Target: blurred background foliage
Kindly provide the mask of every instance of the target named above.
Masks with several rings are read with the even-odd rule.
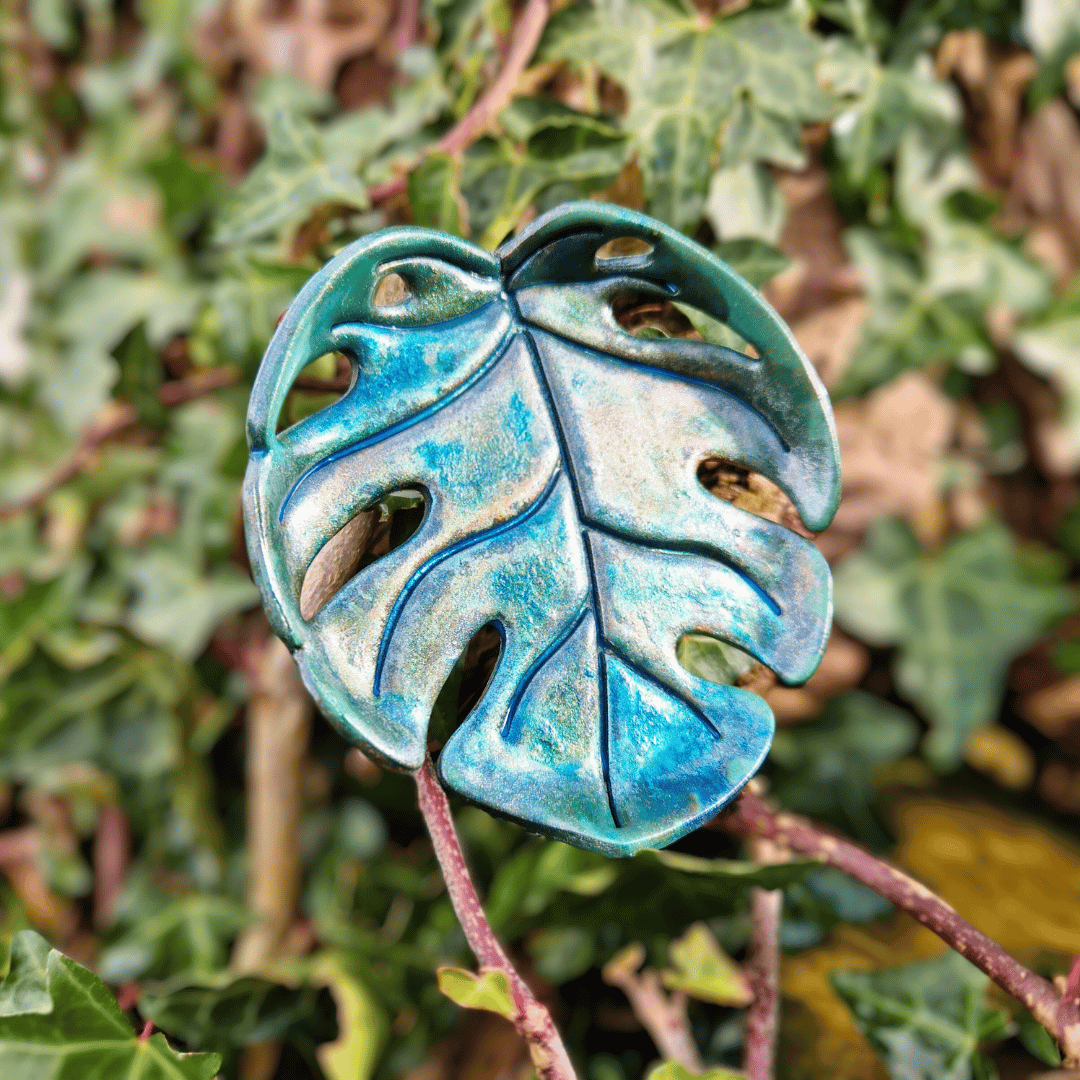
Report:
[[[491,246],[561,200],[594,196],[648,211],[713,248],[762,289],[792,327],[835,397],[845,500],[819,544],[835,566],[837,626],[818,674],[795,690],[704,641],[683,641],[684,664],[759,691],[781,724],[764,776],[776,800],[895,858],[1027,963],[1053,976],[1080,950],[1080,629],[1076,587],[1080,554],[1080,7],[1072,0],[582,0],[520,6],[486,0],[1,0],[0,107],[0,939],[15,942],[0,999],[0,1071],[10,1080],[46,1075],[11,1040],[39,1041],[108,1077],[129,1075],[132,1032],[149,1019],[159,1030],[144,1076],[517,1080],[528,1075],[527,1056],[508,1024],[492,1013],[463,1012],[436,987],[436,966],[470,964],[405,777],[385,774],[318,721],[267,632],[247,570],[238,512],[248,386],[277,320],[306,277],[350,240],[389,223],[432,224]],[[807,863],[755,870],[730,838],[705,828],[666,854],[615,862],[532,837],[473,808],[457,818],[493,923],[557,1017],[585,1080],[637,1080],[660,1055],[631,1003],[641,963],[690,996],[686,1020],[706,1067],[738,1063],[745,987],[733,962],[746,946],[748,885],[784,886],[781,1078],[1031,1077],[1053,1067],[1057,1053],[1041,1028],[932,936],[841,875]],[[775,488],[722,461],[702,477],[720,497],[798,527]],[[439,705],[451,724],[476,700],[495,653],[479,640]],[[332,356],[305,374],[292,397],[293,420],[342,393]],[[525,18],[547,20],[537,46],[478,125]],[[636,313],[643,332],[724,335],[667,312]],[[74,1018],[66,1035],[49,1026],[49,1012]]]

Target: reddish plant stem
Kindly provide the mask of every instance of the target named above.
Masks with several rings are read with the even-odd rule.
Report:
[[[664,1060],[675,1061],[696,1076],[704,1071],[698,1049],[691,1033],[687,1015],[687,994],[677,991],[668,994],[663,989],[659,972],[651,968],[638,971],[645,959],[645,950],[640,944],[636,944],[616,955],[602,970],[602,978],[610,985],[619,987],[626,995],[635,1016],[649,1034]]]
[[[399,56],[420,39],[420,0],[400,0],[397,18],[390,36],[390,51],[395,58]]]
[[[138,422],[138,414],[131,404],[110,400],[69,458],[57,468],[38,490],[20,500],[0,506],[0,523],[36,507],[50,495],[81,472],[93,460],[94,451],[101,445],[132,427]],[[241,373],[236,367],[223,367],[162,384],[158,393],[159,400],[167,407],[182,404],[238,381]]]
[[[1080,1024],[1071,1015],[1059,1017],[1060,996],[1049,983],[1008,954],[999,944],[961,917],[942,899],[913,878],[852,843],[832,835],[800,817],[773,809],[765,800],[745,789],[730,809],[715,820],[718,827],[749,839],[767,839],[841,870],[912,915],[1029,1009],[1034,1018],[1061,1042],[1067,1065],[1080,1061]]]
[[[99,927],[107,926],[111,920],[126,878],[131,854],[131,838],[127,820],[119,804],[111,803],[102,806],[98,812],[94,849],[94,897],[93,916],[94,924]]]
[[[457,123],[429,148],[428,152],[459,153],[481,136],[497,115],[512,99],[517,82],[535,52],[550,15],[550,0],[529,0],[513,28],[505,63],[495,80]],[[393,179],[369,188],[368,195],[373,204],[401,194],[407,185],[407,175],[403,174]]]
[[[754,997],[746,1015],[746,1039],[744,1049],[744,1070],[747,1080],[772,1080],[778,1030],[780,947],[780,924],[783,899],[783,890],[770,890],[754,887],[751,892],[750,908],[751,932],[745,969]],[[750,842],[755,860],[762,863],[774,863],[786,859],[784,853],[771,841],[758,839]]]
[[[495,969],[505,973],[518,1013],[513,1022],[516,1029],[527,1042],[539,1080],[575,1080],[575,1074],[564,1045],[548,1011],[523,981],[496,937],[486,917],[467,867],[450,811],[447,798],[429,756],[414,774],[420,808],[429,832],[451,902],[470,948],[478,960],[481,969]]]

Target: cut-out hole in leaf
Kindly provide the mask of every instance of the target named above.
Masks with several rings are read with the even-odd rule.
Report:
[[[341,394],[348,390],[352,382],[353,366],[348,356],[338,350],[322,355],[303,369],[293,384],[293,390],[308,393],[336,393]]]
[[[360,511],[326,543],[309,566],[303,582],[300,598],[301,615],[306,620],[313,618],[356,573],[402,545],[416,532],[423,520],[425,509],[423,495],[415,490],[403,490],[388,494],[377,504]]]
[[[781,524],[805,536],[811,536],[791,500],[780,487],[764,476],[736,462],[721,458],[708,458],[699,465],[697,474],[699,481],[710,493],[731,504],[765,519]]]
[[[406,302],[413,293],[403,275],[392,272],[385,275],[379,282],[374,291],[373,300],[374,306],[379,309],[396,307]]]
[[[312,562],[305,575],[300,596],[300,610],[303,618],[310,621],[356,572],[369,546],[379,521],[378,509],[368,509],[356,515],[326,543]]]
[[[333,350],[320,356],[304,367],[294,381],[277,421],[276,432],[279,436],[291,427],[310,416],[334,404],[351,388],[354,375],[353,364],[345,354]]]
[[[608,262],[625,259],[642,259],[652,254],[654,250],[653,246],[641,238],[630,236],[623,236],[611,239],[600,246],[596,252],[595,258],[597,263]]]
[[[459,657],[435,701],[429,733],[430,740],[440,745],[445,743],[477,705],[490,683],[504,645],[503,634],[498,624],[492,621],[484,625],[474,634]]]
[[[463,673],[458,696],[457,713],[459,721],[464,719],[478,704],[490,682],[503,647],[503,636],[498,624],[491,622],[481,627],[471,639],[465,653]]]
[[[702,340],[701,334],[696,331],[692,322],[673,302],[645,293],[632,292],[620,293],[612,302],[612,313],[620,326],[635,336],[644,337],[657,337]]]
[[[729,348],[755,359],[760,359],[759,350],[752,344],[725,323],[692,305],[681,303],[675,305],[680,313],[686,317],[702,340]]]
[[[758,664],[754,657],[732,645],[721,641],[714,636],[698,633],[683,634],[677,643],[676,656],[680,665],[692,674],[718,685],[735,685]]]

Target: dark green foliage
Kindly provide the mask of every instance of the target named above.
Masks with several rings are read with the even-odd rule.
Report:
[[[1071,266],[1044,268],[1046,231],[1073,251],[1066,197],[1031,214],[1017,166],[1053,170],[1031,135],[1036,118],[1076,119],[1077,6],[1073,0],[827,0],[693,5],[687,0],[579,0],[558,8],[513,96],[459,153],[435,146],[496,81],[519,5],[499,0],[430,0],[411,48],[396,51],[396,4],[361,5],[387,17],[378,40],[323,79],[302,80],[291,5],[239,34],[228,9],[187,0],[125,4],[32,0],[3,7],[0,111],[0,936],[14,957],[0,994],[0,1077],[171,1077],[236,1078],[252,1042],[281,1041],[277,1080],[394,1080],[427,1061],[462,1022],[433,971],[472,964],[427,843],[409,779],[368,768],[316,717],[298,789],[300,898],[287,942],[263,971],[237,970],[233,953],[250,929],[246,726],[264,632],[239,533],[238,496],[247,458],[243,423],[252,376],[280,315],[306,279],[347,242],[389,223],[432,224],[490,247],[560,200],[601,197],[643,209],[694,236],[768,294],[796,327],[859,294],[867,311],[830,324],[825,343],[843,353],[829,390],[845,411],[845,526],[820,542],[836,561],[837,621],[870,651],[841,678],[831,660],[803,697],[770,696],[786,719],[764,776],[778,802],[887,853],[906,799],[994,799],[1076,838],[1075,719],[1051,725],[1037,695],[1078,676],[1080,301]],[[799,982],[800,973],[848,968],[852,940],[883,969],[918,957],[882,899],[816,862],[757,868],[730,836],[704,829],[670,851],[618,862],[536,839],[473,808],[454,806],[469,859],[492,920],[516,957],[547,981],[582,1080],[642,1080],[657,1054],[598,970],[628,944],[642,942],[649,966],[671,970],[670,945],[701,921],[740,963],[747,942],[749,886],[783,887],[787,1004],[842,1006],[825,982]],[[837,974],[837,989],[895,1077],[988,1077],[1003,1029],[974,968],[949,957],[895,971]],[[989,139],[988,96],[938,53],[953,31],[982,32],[994,64],[1028,50],[1032,59],[1003,165]],[[479,694],[499,649],[480,640],[446,684],[433,731],[444,741]],[[689,1019],[707,1066],[738,1065],[743,1027],[735,1010],[695,1000]],[[689,634],[678,649],[684,667],[714,681],[758,683],[745,654]],[[1048,1035],[1017,1005],[1005,1052],[1022,1076],[1058,1063]],[[704,335],[743,348],[691,310],[649,310],[642,332]],[[783,518],[755,477],[719,470],[718,492],[750,510]],[[919,384],[918,408],[868,433],[871,395]],[[294,420],[341,392],[331,355],[289,405]],[[783,1013],[781,1063],[833,1080],[835,1063],[813,1060]],[[970,747],[983,735],[1014,746],[1006,794]],[[1069,969],[1053,931],[1028,946],[1048,974]],[[379,544],[403,538],[409,509],[384,506]],[[981,887],[995,905],[1019,875],[994,863]],[[955,412],[940,434],[919,443],[922,420],[942,401]],[[923,502],[883,496],[896,486],[930,488]],[[840,1024],[833,1033],[849,1051],[872,1052]],[[976,924],[991,911],[954,901]],[[143,1043],[136,1033],[148,1018],[162,1029]]]

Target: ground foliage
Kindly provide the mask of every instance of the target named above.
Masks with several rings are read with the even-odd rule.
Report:
[[[1049,976],[1067,969],[1080,897],[1080,619],[1075,613],[1080,541],[1080,15],[1069,0],[579,0],[556,4],[533,56],[492,120],[463,140],[443,139],[496,81],[519,9],[501,0],[342,0],[331,4],[156,0],[2,0],[0,129],[0,931],[12,954],[0,995],[0,1071],[4,1076],[99,1075],[362,1078],[523,1077],[528,1058],[502,1018],[504,988],[475,981],[406,778],[383,774],[316,720],[274,655],[245,564],[238,512],[247,388],[277,319],[307,276],[351,239],[390,222],[431,223],[492,247],[538,213],[568,198],[599,197],[645,210],[710,245],[767,292],[823,375],[836,403],[846,494],[835,524],[816,540],[835,566],[837,627],[820,671],[804,689],[782,688],[734,652],[688,638],[679,651],[686,666],[764,693],[782,726],[765,773],[778,800],[899,859],[1016,954]],[[458,821],[494,926],[549,1001],[587,1080],[637,1080],[658,1055],[614,979],[651,964],[663,985],[691,994],[687,1020],[708,1069],[738,1066],[745,990],[740,970],[751,884],[785,888],[781,1077],[1028,1077],[1057,1062],[1055,1047],[1017,1004],[987,995],[984,978],[865,889],[812,863],[756,868],[728,838],[705,829],[668,852],[617,862],[533,837],[466,807]],[[792,525],[792,511],[764,480],[721,461],[701,474],[718,496]],[[440,697],[436,722],[445,733],[477,699],[498,646],[480,636]],[[730,339],[730,331],[675,308],[630,313],[635,330]],[[307,370],[290,403],[293,421],[343,390],[334,356]],[[374,553],[408,534],[409,501],[376,509],[365,534]],[[672,1061],[653,1076],[684,1076]]]

